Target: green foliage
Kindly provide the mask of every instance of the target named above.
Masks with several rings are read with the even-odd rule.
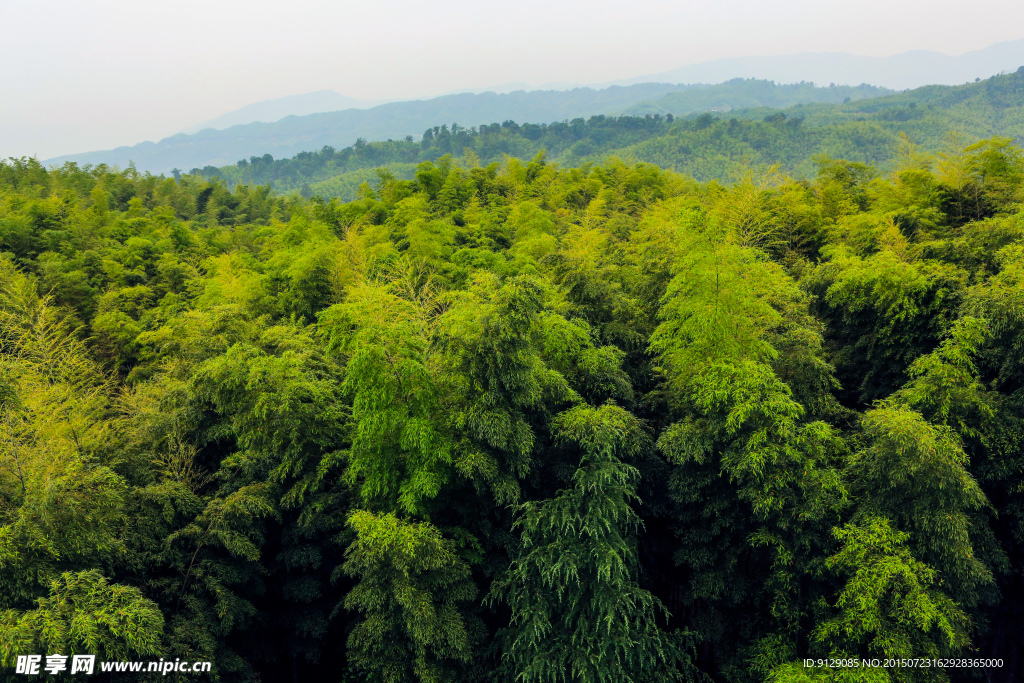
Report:
[[[75,334],[67,314],[53,306],[51,298],[38,296],[35,281],[17,272],[7,260],[0,262],[0,367],[4,380],[0,491],[4,505],[0,509],[0,658],[6,667],[24,651],[95,652],[115,658],[160,652],[164,619],[156,604],[134,587],[112,584],[94,567],[116,561],[126,550],[117,532],[126,492],[126,482],[111,469],[104,443],[112,431],[109,422],[110,385]]]
[[[909,535],[894,530],[885,518],[868,516],[858,524],[850,524],[834,531],[842,548],[825,563],[829,569],[850,575],[837,601],[838,615],[820,624],[812,635],[812,640],[822,646],[826,656],[837,657],[863,655],[885,659],[940,658],[961,650],[968,642],[969,619],[952,599],[940,590],[937,572],[914,558],[906,544]],[[897,669],[892,675],[895,680],[945,679],[941,672],[919,673]]]
[[[5,666],[12,666],[17,652],[51,652],[69,655],[77,653],[95,653],[106,659],[117,660],[160,654],[164,619],[156,604],[144,597],[137,588],[110,584],[96,569],[74,573],[66,572],[50,583],[48,596],[39,599],[37,608],[26,612],[7,610],[0,613],[0,661]]]
[[[457,556],[451,543],[429,524],[406,522],[389,513],[378,516],[366,511],[354,511],[349,518],[349,524],[357,536],[347,550],[343,572],[360,580],[344,599],[344,607],[363,615],[349,636],[348,642],[351,660],[358,666],[370,671],[374,679],[390,683],[409,681],[441,682],[455,679],[460,665],[471,661],[476,625],[461,612],[475,597],[477,590],[470,578],[468,565]]]
[[[976,556],[971,536],[974,525],[972,513],[988,505],[985,495],[966,468],[967,458],[956,435],[947,427],[930,425],[917,413],[902,407],[880,407],[864,414],[864,430],[872,445],[855,455],[850,464],[851,472],[864,492],[860,499],[863,510],[870,514],[880,514],[894,521],[897,527],[911,532],[916,556],[942,572],[946,588],[959,603],[974,605],[979,599],[978,591],[993,583],[992,571]]]
[[[519,505],[515,526],[521,533],[522,552],[492,587],[492,599],[505,601],[512,610],[511,624],[502,648],[502,657],[510,681],[605,681],[676,680],[690,674],[689,663],[679,635],[662,633],[655,620],[665,609],[657,599],[636,583],[636,536],[639,520],[631,505],[637,502],[635,487],[639,472],[619,458],[636,456],[646,441],[636,418],[620,408],[610,405],[597,409],[581,405],[557,416],[553,425],[560,439],[578,444],[584,454],[572,479],[572,488],[560,491],[553,499]]]
[[[425,141],[388,143],[407,166],[366,176],[352,202],[295,196],[188,175],[170,179],[104,167],[45,169],[30,159],[0,163],[0,495],[0,638],[6,659],[55,647],[107,656],[210,660],[224,682],[342,677],[348,680],[664,680],[707,677],[725,682],[943,680],[940,670],[805,669],[806,657],[1006,657],[1005,644],[1024,639],[1019,608],[1024,522],[1024,219],[1020,154],[1003,138],[896,136],[902,126],[935,125],[941,107],[864,101],[783,117],[608,118],[551,125],[432,129]],[[648,164],[616,160],[559,168],[626,142],[712,178],[706,183]],[[350,162],[352,173],[385,160],[370,143],[301,158],[302,169]],[[898,94],[894,98],[974,96],[969,88]],[[245,174],[289,167],[263,159]],[[811,158],[801,181],[785,174]]]
[[[919,261],[900,255],[897,250],[886,248],[864,259],[838,250],[830,262],[821,266],[808,280],[809,289],[822,297],[816,310],[822,317],[835,319],[835,343],[843,348],[837,356],[838,377],[849,392],[854,393],[864,405],[895,391],[906,380],[905,369],[919,356],[933,348],[945,335],[965,286],[966,273],[954,265],[933,260]]]
[[[978,379],[974,358],[990,333],[984,320],[965,316],[955,322],[948,338],[944,339],[935,351],[917,358],[906,370],[911,380],[891,397],[891,402],[904,404],[919,411],[933,422],[951,427],[963,437],[982,437],[980,430],[993,418],[993,410],[986,402],[985,388]]]
[[[361,495],[368,504],[396,506],[409,513],[419,512],[426,501],[436,496],[446,479],[452,460],[452,444],[443,427],[442,406],[431,356],[433,340],[430,301],[410,301],[388,291],[389,287],[367,284],[352,287],[345,303],[324,311],[321,328],[331,337],[331,347],[348,356],[343,387],[352,397],[352,421],[354,425],[347,476],[360,484]]]

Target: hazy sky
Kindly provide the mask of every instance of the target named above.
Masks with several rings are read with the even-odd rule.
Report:
[[[366,0],[359,2],[316,0],[175,0],[171,3],[133,0],[0,0],[0,157],[34,155],[44,158],[159,139],[186,127],[256,101],[328,88],[361,99],[406,99],[511,82],[538,84],[560,81],[593,83],[657,72],[723,57],[832,51],[881,56],[925,48],[953,55],[1024,37],[1024,3],[1007,0],[860,0],[856,3],[821,0],[633,0],[526,0],[490,2],[483,0]]]

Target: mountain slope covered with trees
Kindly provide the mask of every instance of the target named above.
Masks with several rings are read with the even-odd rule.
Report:
[[[765,82],[737,80],[713,86],[648,83],[599,89],[581,88],[565,91],[520,91],[509,93],[463,93],[420,101],[395,102],[366,109],[355,109],[302,116],[290,116],[272,123],[252,123],[221,130],[207,129],[192,135],[179,134],[163,140],[110,150],[69,155],[48,160],[46,164],[70,162],[127,166],[130,162],[143,171],[168,174],[173,168],[188,169],[210,165],[219,166],[256,155],[290,156],[303,151],[350,145],[358,139],[381,141],[418,135],[426,128],[456,121],[468,125],[508,120],[547,122],[599,115],[615,115],[648,100],[676,91],[693,91],[675,114],[708,110],[723,106],[722,102],[743,102],[745,106],[783,106],[800,102],[839,102],[848,97],[856,100],[892,92],[868,85],[837,88],[816,88],[809,84],[781,85]]]
[[[270,184],[279,191],[301,190],[305,195],[355,199],[363,182],[377,183],[377,167],[400,179],[412,179],[417,163],[435,161],[447,154],[483,163],[500,162],[507,156],[531,158],[543,149],[550,161],[568,166],[604,162],[610,155],[676,170],[702,181],[734,181],[750,167],[777,165],[783,173],[811,179],[816,172],[816,158],[822,155],[870,164],[889,171],[897,163],[902,134],[931,153],[952,153],[974,139],[998,136],[1024,140],[1024,71],[958,87],[931,87],[885,97],[831,105],[798,105],[785,110],[757,108],[694,115],[679,120],[655,102],[643,106],[654,114],[615,117],[597,116],[550,124],[518,124],[511,120],[468,128],[457,124],[436,126],[425,131],[420,141],[359,142],[341,151],[329,146],[285,159],[274,159],[272,155],[253,156],[230,166],[195,168],[191,172],[223,179],[230,183]],[[757,89],[763,84],[747,82]]]
[[[210,660],[219,681],[717,681],[740,682],[1021,680],[1024,633],[1024,157],[1003,138],[949,144],[936,156],[897,136],[889,170],[822,155],[806,181],[749,168],[731,183],[704,182],[645,163],[614,161],[561,169],[541,156],[487,163],[478,129],[472,153],[418,162],[407,181],[383,171],[352,202],[276,194],[268,187],[68,165],[48,171],[32,159],[0,163],[0,661],[9,668],[18,654],[92,652],[104,658]],[[804,666],[804,659],[944,659],[985,659],[986,665],[831,669]],[[676,130],[725,138],[732,122],[697,119]],[[789,119],[736,126],[786,135]]]

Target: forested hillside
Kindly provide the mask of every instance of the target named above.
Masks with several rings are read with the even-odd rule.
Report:
[[[358,139],[380,141],[418,135],[426,128],[457,122],[467,125],[509,120],[541,123],[598,115],[617,115],[639,104],[671,92],[688,91],[688,95],[673,112],[678,115],[724,107],[729,102],[743,103],[735,106],[784,106],[801,102],[839,102],[847,98],[854,100],[887,94],[893,91],[868,85],[835,88],[815,87],[810,84],[786,85],[740,79],[712,86],[663,83],[646,83],[600,89],[580,88],[564,91],[520,91],[509,93],[461,93],[427,100],[394,102],[367,109],[354,109],[301,116],[290,116],[271,123],[252,123],[221,130],[208,129],[192,135],[179,134],[156,142],[145,142],[131,147],[62,156],[45,162],[61,164],[67,162],[128,166],[132,162],[141,170],[167,174],[174,168],[187,169],[210,165],[219,166],[255,155],[289,156],[304,151],[351,145]]]
[[[879,137],[897,142],[887,171],[821,156],[806,181],[751,168],[730,183],[703,182],[648,164],[614,160],[562,169],[539,156],[484,164],[488,139],[537,142],[565,128],[446,132],[456,155],[418,163],[408,181],[383,172],[351,202],[275,194],[269,187],[68,166],[47,170],[33,160],[0,163],[0,654],[6,678],[18,653],[94,653],[102,658],[210,660],[219,681],[772,681],[1021,681],[1024,672],[1024,195],[1024,157],[1006,139],[955,142],[934,156],[878,124]],[[981,658],[987,665],[831,669],[804,666],[804,658]],[[763,133],[772,145],[802,128],[789,119],[734,124],[741,134]],[[707,118],[677,126],[674,133],[729,140],[732,123]],[[175,673],[152,680],[197,680]]]
[[[1024,140],[1024,71],[953,88],[936,86],[885,97],[834,105],[801,105],[782,111],[758,108],[719,113],[706,112],[679,120],[655,101],[641,107],[661,113],[618,117],[596,116],[549,124],[505,122],[469,128],[457,124],[436,126],[425,131],[420,141],[365,142],[340,150],[328,146],[283,160],[268,154],[242,159],[232,166],[195,168],[190,172],[224,179],[230,183],[270,184],[279,191],[300,190],[304,195],[356,199],[361,183],[376,181],[378,168],[385,167],[395,178],[412,179],[417,163],[436,160],[447,154],[486,164],[512,156],[530,159],[543,149],[549,161],[570,166],[604,162],[609,156],[649,163],[681,172],[703,181],[734,181],[750,167],[778,165],[780,170],[796,177],[812,178],[816,172],[816,157],[823,155],[869,164],[888,170],[900,162],[895,155],[903,134],[929,152],[955,154],[973,139],[1000,136]],[[747,82],[756,91],[761,82]]]
[[[767,80],[736,78],[716,86],[696,85],[671,91],[656,99],[643,102],[622,112],[631,115],[658,113],[679,116],[708,111],[724,113],[732,110],[759,107],[782,109],[801,104],[817,103],[833,104],[877,98],[893,94],[893,91],[865,84],[858,86],[837,86],[833,83],[829,86],[807,82],[780,84]]]

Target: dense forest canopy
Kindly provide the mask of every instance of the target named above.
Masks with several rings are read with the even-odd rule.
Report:
[[[857,161],[819,156],[807,181],[752,164],[731,183],[705,182],[649,164],[614,160],[563,169],[543,156],[484,164],[480,150],[418,163],[409,180],[381,170],[353,202],[276,194],[268,187],[68,165],[48,170],[33,160],[0,162],[0,660],[9,668],[19,653],[94,653],[109,659],[209,659],[220,681],[722,681],[735,682],[1019,680],[1024,673],[1024,314],[1024,155],[1010,140],[949,138],[935,156],[896,135],[888,172]],[[982,668],[807,668],[802,659],[998,657],[1002,668]],[[730,121],[706,122],[705,131],[727,132]]]

